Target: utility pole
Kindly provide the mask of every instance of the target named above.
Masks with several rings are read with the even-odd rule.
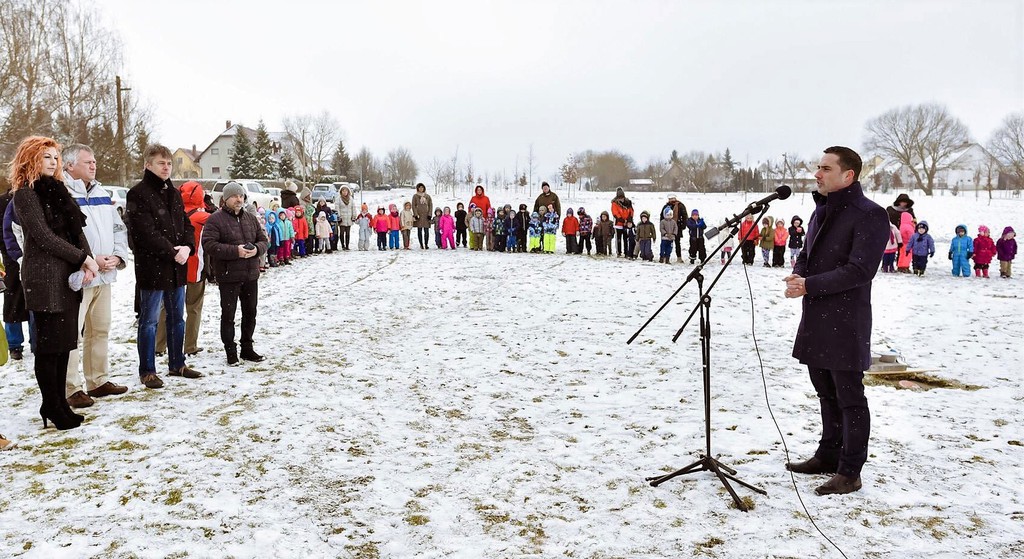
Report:
[[[116,99],[118,155],[119,183],[122,186],[126,186],[127,178],[127,158],[124,134],[124,121],[123,110],[122,91],[130,91],[130,88],[123,88],[120,76],[115,76]]]

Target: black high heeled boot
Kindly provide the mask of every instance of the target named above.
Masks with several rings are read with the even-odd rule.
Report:
[[[48,421],[53,423],[58,430],[66,430],[80,427],[81,421],[66,414],[61,403],[67,404],[63,392],[63,385],[55,386],[54,380],[53,369],[56,360],[53,354],[37,354],[35,361],[35,372],[42,398],[42,403],[39,411],[45,429]]]
[[[75,420],[80,424],[85,421],[85,416],[77,413],[71,408],[65,396],[64,398],[65,391],[67,371],[70,353],[65,352],[60,354],[55,354],[55,361],[53,370],[55,391],[57,393],[60,406],[66,415]]]

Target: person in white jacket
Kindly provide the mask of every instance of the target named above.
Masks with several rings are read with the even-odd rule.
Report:
[[[117,271],[125,267],[129,252],[126,227],[112,202],[110,193],[96,180],[96,160],[92,150],[87,145],[73,144],[64,149],[62,157],[67,177],[66,186],[87,218],[84,232],[100,270],[93,281],[83,286],[83,298],[79,310],[79,335],[82,346],[81,361],[85,384],[84,391],[82,375],[79,370],[79,350],[72,351],[69,358],[66,380],[66,395],[70,406],[78,408],[92,406],[95,398],[126,393],[128,388],[109,381],[108,339],[111,321],[111,284],[116,281]]]

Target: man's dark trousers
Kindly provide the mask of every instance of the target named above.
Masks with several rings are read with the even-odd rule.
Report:
[[[225,348],[234,348],[234,321],[239,299],[241,302],[242,311],[240,344],[243,350],[251,350],[253,346],[253,335],[255,330],[258,298],[258,280],[243,282],[222,282],[218,283],[221,301],[221,337]]]
[[[837,473],[850,477],[858,477],[866,460],[870,428],[870,415],[862,381],[864,373],[857,371],[838,371],[809,367],[810,378],[820,402],[822,422],[822,435],[815,456],[828,464],[838,464]]]

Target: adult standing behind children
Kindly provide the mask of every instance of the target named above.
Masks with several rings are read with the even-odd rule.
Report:
[[[903,213],[907,213],[913,218],[917,219],[913,209],[914,201],[905,193],[901,193],[896,199],[892,205],[886,209],[887,215],[890,222],[898,228],[901,226],[902,216]]]
[[[806,241],[791,275],[786,277],[786,298],[802,297],[802,315],[794,345],[793,356],[806,366],[820,403],[822,435],[814,456],[806,461],[786,464],[787,469],[801,474],[836,474],[815,490],[818,495],[851,493],[861,488],[860,472],[868,456],[870,415],[863,385],[863,373],[871,364],[870,346],[872,321],[871,284],[878,268],[889,233],[886,211],[864,196],[858,179],[862,164],[859,155],[850,148],[836,146],[825,149],[816,173],[817,192],[812,193],[816,206],[808,222]]]
[[[412,201],[412,208],[415,219],[415,226],[417,230],[418,241],[421,249],[425,250],[429,248],[430,239],[431,219],[434,212],[431,196],[427,194],[425,185],[419,182],[416,186],[416,192],[413,196]]]
[[[164,146],[155,143],[144,150],[144,174],[142,180],[129,190],[126,201],[129,234],[135,257],[135,272],[140,306],[137,342],[140,381],[148,388],[155,389],[163,387],[163,382],[156,373],[155,352],[156,324],[162,307],[166,313],[166,319],[169,375],[187,378],[199,378],[203,374],[187,366],[183,350],[184,330],[184,293],[187,280],[187,259],[195,250],[194,230],[185,212],[181,196],[169,179],[172,169],[172,153]]]
[[[220,333],[229,366],[238,363],[239,356],[244,360],[258,362],[264,360],[263,356],[255,352],[253,337],[255,331],[258,299],[259,256],[266,253],[268,240],[264,230],[254,216],[243,210],[245,192],[241,185],[230,183],[225,187],[220,209],[207,220],[202,239],[202,246],[213,262],[221,301]],[[238,354],[235,342],[234,320],[239,300],[242,308],[240,345],[242,351]]]
[[[352,197],[351,190],[346,186],[341,186],[338,197],[335,201],[335,212],[337,216],[338,238],[338,245],[342,251],[349,251],[351,230],[355,216],[357,215],[355,203]]]
[[[481,210],[482,216],[487,216],[491,205],[489,198],[485,194],[484,186],[478,185],[475,188],[475,193],[470,202],[470,206],[474,206]],[[472,218],[471,214],[468,218]]]
[[[541,183],[541,194],[537,197],[533,211],[538,212],[542,217],[547,211],[547,206],[552,205],[556,214],[560,216],[562,215],[560,203],[558,196],[550,188],[550,186],[546,181]]]
[[[686,221],[688,217],[686,207],[683,203],[679,201],[675,195],[671,195],[659,214],[663,216],[666,208],[672,209],[673,217],[677,224],[677,236],[673,241],[677,258],[677,262],[682,262],[682,246],[681,241],[683,233],[686,231]]]
[[[632,202],[626,197],[622,188],[616,188],[616,194],[611,203],[611,211],[613,218],[616,240],[616,252],[618,257],[622,257],[623,253],[625,238],[625,226],[626,222],[632,220],[634,212]]]
[[[287,181],[285,185],[285,189],[281,191],[281,208],[292,208],[295,206],[300,205],[301,202],[297,194],[298,190],[297,184],[291,181]]]
[[[81,355],[82,375],[79,371],[80,355],[77,346],[69,355],[65,391],[68,402],[72,407],[87,407],[94,404],[93,398],[124,394],[128,388],[109,381],[108,343],[111,320],[111,284],[115,282],[118,270],[125,268],[128,255],[127,232],[122,220],[111,200],[110,193],[96,181],[96,159],[90,147],[74,143],[63,150],[63,162],[68,178],[65,183],[71,195],[86,218],[84,232],[100,271],[91,283],[83,285],[81,303],[78,314],[78,330],[82,350]]]

